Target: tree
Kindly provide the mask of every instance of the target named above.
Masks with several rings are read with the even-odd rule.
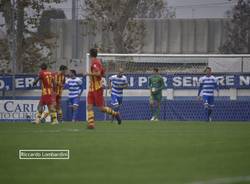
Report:
[[[51,9],[49,10],[44,10],[42,14],[39,22],[40,22],[39,26],[38,27],[38,33],[42,36],[49,36],[51,35],[50,26],[50,19],[65,19],[66,17],[63,10],[59,9]]]
[[[138,21],[138,19],[145,18],[169,18],[175,16],[174,11],[168,8],[166,3],[162,0],[84,0],[85,4],[84,10],[88,24],[93,26],[93,28],[97,33],[98,26],[97,26],[100,22],[102,31],[111,32],[113,36],[112,37],[112,43],[111,47],[106,45],[99,45],[105,53],[105,51],[120,53],[136,52],[140,51],[143,46],[143,42],[142,41],[145,35],[145,26],[143,21]]]
[[[62,1],[60,0],[17,0],[13,1],[9,0],[1,0],[0,5],[0,9],[3,13],[3,16],[5,20],[5,26],[7,34],[7,42],[1,43],[1,48],[6,48],[6,44],[11,42],[10,41],[13,37],[13,30],[11,30],[12,23],[11,18],[12,13],[14,13],[14,31],[16,38],[16,64],[17,72],[32,72],[36,70],[40,63],[49,61],[51,56],[51,48],[56,46],[46,40],[51,37],[42,36],[38,34],[37,29],[39,25],[39,21],[42,13],[45,8],[45,4],[53,2],[55,3],[59,3]],[[10,57],[10,49],[5,53],[6,57]]]
[[[231,21],[230,22],[226,24],[227,36],[227,38],[225,42],[219,49],[221,53],[234,54],[239,54],[250,53],[250,0],[239,0],[237,4],[233,9],[231,13],[228,13],[228,15],[232,15]]]

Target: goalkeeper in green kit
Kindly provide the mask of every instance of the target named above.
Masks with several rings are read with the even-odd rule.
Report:
[[[153,75],[149,77],[149,83],[148,83],[150,90],[150,110],[152,115],[151,121],[158,121],[160,113],[160,105],[162,97],[162,91],[164,87],[164,82],[163,78],[158,72],[158,68],[154,68],[154,73]],[[155,107],[156,105],[156,109]]]

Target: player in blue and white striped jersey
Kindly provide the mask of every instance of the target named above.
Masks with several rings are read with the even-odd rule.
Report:
[[[211,67],[206,67],[205,71],[206,75],[200,78],[199,81],[199,87],[198,96],[200,99],[200,95],[202,96],[204,104],[206,115],[207,121],[210,121],[211,123],[211,115],[213,110],[214,104],[214,92],[216,89],[218,93],[219,90],[218,85],[218,80],[212,75],[212,71]]]
[[[67,79],[65,83],[65,88],[67,88],[69,92],[68,91],[68,96],[70,104],[70,107],[72,107],[72,121],[75,122],[77,117],[78,110],[80,99],[80,97],[83,91],[83,84],[82,80],[79,77],[78,78],[75,70],[70,70],[70,75],[69,73],[70,78]]]
[[[123,93],[123,89],[128,87],[128,81],[126,76],[124,75],[123,74],[123,69],[121,68],[119,68],[119,71],[117,75],[113,75],[109,77],[109,87],[111,95],[111,104],[114,111],[119,112],[119,109],[122,103]],[[120,122],[122,121],[118,121],[118,124],[122,123]]]

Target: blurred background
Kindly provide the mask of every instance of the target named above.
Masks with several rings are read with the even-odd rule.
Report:
[[[86,54],[91,47],[98,47],[103,53],[140,53],[181,54],[213,54],[217,53],[238,54],[250,53],[249,12],[250,3],[249,0],[17,0],[1,0],[0,7],[0,73],[6,73],[10,72],[19,73],[33,73],[37,71],[40,63],[47,62],[54,70],[61,64],[65,64],[72,67],[82,65],[85,63]]]

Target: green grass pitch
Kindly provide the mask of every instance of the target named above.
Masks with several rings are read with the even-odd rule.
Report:
[[[96,184],[166,184],[185,183],[189,184],[240,183],[250,183],[250,122],[215,122],[211,124],[200,122],[170,122],[124,121],[123,125],[112,124],[109,122],[98,122],[95,130],[86,130],[86,123],[67,123],[54,126],[49,124],[34,125],[29,123],[0,123],[0,183],[5,184],[43,184],[47,183],[60,184],[73,184],[77,183]],[[70,160],[18,160],[18,149],[70,149]]]

